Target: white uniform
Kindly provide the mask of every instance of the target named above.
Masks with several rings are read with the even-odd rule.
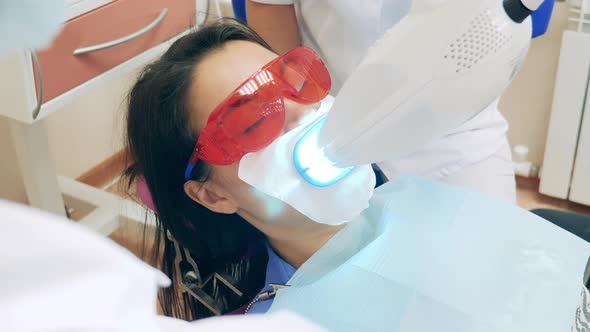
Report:
[[[284,312],[276,315],[242,316],[225,316],[190,323],[176,319],[157,316],[157,291],[159,286],[167,286],[171,281],[162,273],[141,261],[129,252],[103,236],[79,224],[31,207],[0,200],[0,213],[3,228],[0,234],[0,275],[0,331],[13,332],[36,332],[70,331],[85,332],[108,331],[116,332],[131,331],[154,332],[251,331],[326,331],[292,312]]]
[[[506,136],[508,125],[505,118],[497,111],[497,101],[482,112],[446,136],[402,159],[380,163],[379,167],[390,180],[402,175],[417,175],[426,176],[491,194],[515,202],[515,187],[513,167],[510,150]],[[409,12],[412,0],[249,0],[261,3],[285,5],[294,4],[296,11],[303,44],[314,48],[326,62],[333,80],[333,89],[331,93],[335,95],[347,78],[361,61],[367,49],[385,32]]]

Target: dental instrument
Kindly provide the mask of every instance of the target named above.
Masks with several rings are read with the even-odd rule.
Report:
[[[532,34],[530,14],[540,6],[543,0],[482,0],[414,0],[411,12],[371,47],[356,70],[344,84],[336,98],[334,105],[318,135],[305,135],[302,139],[318,140],[312,144],[297,144],[311,149],[295,149],[293,153],[294,164],[300,174],[311,183],[321,182],[325,186],[337,182],[348,168],[403,157],[460,125],[477,114],[499,97],[516,75],[527,54]],[[324,156],[315,159],[307,158],[312,154]],[[324,174],[323,169],[329,169],[331,174]],[[343,171],[334,171],[335,166]]]

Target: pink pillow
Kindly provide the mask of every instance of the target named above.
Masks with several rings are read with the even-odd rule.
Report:
[[[146,182],[144,178],[143,177],[139,177],[136,183],[136,188],[137,194],[141,201],[149,208],[153,211],[156,212],[155,204],[154,204],[151,193],[150,192]]]

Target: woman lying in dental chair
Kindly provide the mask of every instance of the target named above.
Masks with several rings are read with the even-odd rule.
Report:
[[[513,206],[479,194],[418,178],[407,178],[385,184],[373,193],[374,178],[365,168],[351,174],[351,190],[312,190],[313,201],[287,194],[279,183],[274,193],[256,181],[254,175],[285,172],[285,161],[266,159],[262,153],[272,151],[321,116],[312,105],[322,101],[330,90],[330,77],[320,58],[308,48],[297,48],[279,58],[259,36],[236,22],[223,22],[204,27],[177,40],[161,58],[143,70],[129,95],[127,122],[128,143],[134,163],[127,171],[131,184],[143,177],[157,213],[158,227],[156,251],[157,265],[177,280],[176,287],[165,290],[159,300],[166,314],[191,320],[224,313],[258,313],[290,309],[331,330],[450,331],[483,331],[516,330],[554,331],[572,327],[582,285],[583,272],[590,249],[588,244]],[[313,217],[324,210],[340,217],[341,223],[321,224]]]

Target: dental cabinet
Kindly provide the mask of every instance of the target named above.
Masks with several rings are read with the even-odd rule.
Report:
[[[136,75],[139,69],[162,53],[177,38],[201,22],[202,18],[197,13],[206,13],[206,1],[184,0],[66,0],[66,16],[62,29],[48,48],[41,50],[21,50],[0,58],[0,97],[3,102],[0,112],[0,116],[9,118],[11,133],[28,200],[30,205],[61,215],[65,215],[63,196],[95,207],[93,211],[79,222],[107,235],[116,228],[121,220],[145,221],[145,214],[142,207],[135,203],[69,178],[58,176],[52,158],[44,120],[82,96],[108,87],[113,80]],[[98,111],[89,107],[88,109],[80,108],[77,112]]]
[[[569,25],[563,36],[546,144],[544,159],[541,173],[540,192],[547,195],[583,204],[590,206],[590,84],[590,0],[579,1],[579,7],[575,6],[571,7],[568,21]]]

